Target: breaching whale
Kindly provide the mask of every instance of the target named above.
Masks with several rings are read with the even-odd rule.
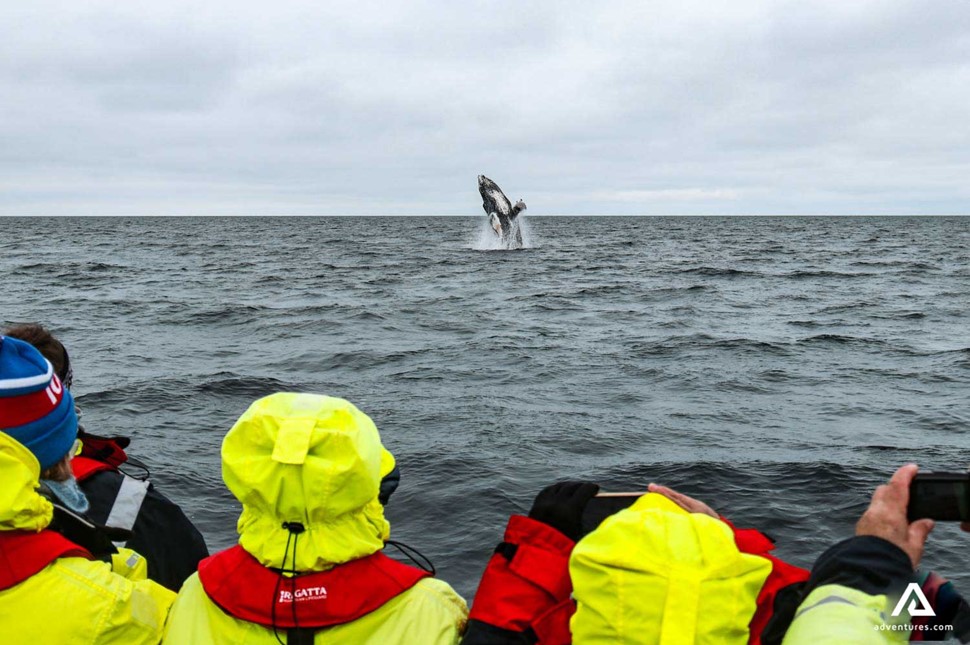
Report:
[[[483,175],[478,175],[479,190],[483,201],[483,207],[489,219],[490,226],[501,239],[505,248],[514,249],[522,248],[523,244],[522,236],[519,224],[517,220],[518,215],[528,207],[521,199],[513,206],[510,201],[495,182]]]

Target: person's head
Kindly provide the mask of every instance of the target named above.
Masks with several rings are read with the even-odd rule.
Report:
[[[33,323],[13,326],[2,332],[2,335],[18,339],[29,343],[41,353],[53,366],[54,370],[66,388],[70,389],[72,385],[73,375],[69,356],[66,348],[52,333],[40,324]]]
[[[44,480],[65,481],[71,477],[69,462],[78,432],[78,424],[72,396],[62,384],[50,362],[31,344],[12,337],[0,336],[0,429],[26,447],[38,459]]]
[[[747,644],[749,636],[749,623],[757,608],[756,599],[772,567],[767,559],[739,552],[731,529],[722,521],[703,513],[690,513],[659,493],[647,493],[632,506],[609,517],[595,530],[578,542],[571,555],[569,568],[578,610],[570,623],[574,642],[657,643],[693,642],[705,644],[724,643]]]
[[[391,531],[378,498],[381,479],[394,468],[394,459],[382,445],[377,428],[370,418],[344,399],[312,394],[278,393],[255,401],[225,436],[222,447],[222,473],[227,486],[244,507],[237,526],[242,547],[267,567],[282,568],[291,539],[297,536],[285,566],[301,571],[317,571],[380,551]],[[298,523],[304,529],[296,535],[291,528]]]

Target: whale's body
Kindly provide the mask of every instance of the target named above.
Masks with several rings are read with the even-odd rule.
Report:
[[[514,249],[522,248],[523,244],[521,231],[517,218],[519,214],[527,208],[525,203],[520,199],[514,206],[496,183],[483,175],[478,175],[479,190],[483,200],[483,207],[489,219],[490,226],[501,239],[505,248]]]

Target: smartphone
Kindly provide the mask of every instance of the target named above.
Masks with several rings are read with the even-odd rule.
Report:
[[[582,531],[584,536],[597,528],[603,520],[619,511],[629,507],[647,492],[610,492],[600,491],[597,495],[590,499],[584,510],[581,522]]]
[[[970,521],[970,473],[945,473],[928,472],[916,474],[911,484],[907,518],[911,521],[926,518],[941,521]]]

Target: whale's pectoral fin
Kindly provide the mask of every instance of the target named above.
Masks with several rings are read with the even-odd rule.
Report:
[[[503,236],[503,231],[501,221],[495,212],[489,214],[489,222],[491,226],[495,233],[499,236]]]

